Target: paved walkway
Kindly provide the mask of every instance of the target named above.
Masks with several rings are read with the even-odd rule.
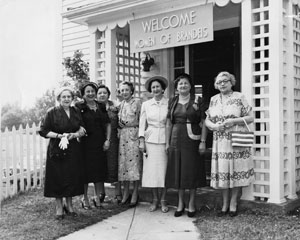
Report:
[[[149,203],[140,203],[136,208],[130,209],[117,215],[111,217],[98,223],[58,239],[61,240],[116,240],[176,240],[180,239],[185,240],[197,240],[199,235],[196,228],[193,223],[194,218],[187,218],[186,212],[182,217],[176,218],[172,215],[174,215],[175,208],[170,208],[169,213],[162,213],[159,208],[156,212],[149,212]]]

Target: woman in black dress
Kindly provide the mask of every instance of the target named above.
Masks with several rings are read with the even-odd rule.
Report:
[[[175,88],[178,92],[178,95],[169,100],[166,133],[166,148],[168,152],[168,161],[166,177],[166,187],[178,189],[178,205],[174,216],[178,217],[182,215],[185,207],[184,198],[184,193],[185,189],[189,189],[188,217],[192,217],[196,214],[195,201],[196,188],[206,186],[206,181],[204,165],[204,159],[201,158],[199,152],[204,150],[207,131],[205,125],[201,130],[200,123],[204,123],[205,116],[203,104],[202,100],[194,95],[192,80],[188,74],[181,74],[175,81]]]
[[[95,100],[98,87],[96,83],[90,82],[82,87],[80,91],[84,101],[76,103],[76,105],[80,110],[86,129],[86,136],[82,137],[82,141],[84,152],[84,172],[85,174],[84,197],[82,201],[82,207],[85,209],[90,209],[90,206],[88,196],[88,183],[94,183],[95,192],[95,196],[92,200],[96,208],[100,208],[105,197],[104,188],[104,182],[106,178],[107,170],[107,160],[105,152],[110,146],[111,125],[105,106]]]
[[[119,125],[118,124],[118,116],[119,106],[115,102],[108,100],[110,96],[110,91],[108,87],[104,85],[100,85],[98,89],[97,96],[97,100],[105,105],[111,122],[111,131],[110,146],[107,152],[107,176],[105,182],[115,184],[115,195],[114,200],[116,203],[120,203],[122,199],[121,185],[118,181],[118,150],[119,146],[118,129]]]
[[[41,124],[39,134],[43,137],[50,139],[47,151],[44,197],[52,197],[56,198],[56,219],[63,219],[64,215],[64,211],[71,216],[78,216],[74,211],[72,203],[72,197],[83,194],[83,184],[81,171],[82,149],[80,143],[76,140],[85,134],[83,126],[84,125],[79,110],[70,106],[74,98],[72,90],[68,88],[61,88],[57,95],[59,106],[49,109]],[[66,197],[66,206],[63,208],[63,198]]]

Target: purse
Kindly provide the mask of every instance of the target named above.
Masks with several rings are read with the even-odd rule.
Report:
[[[248,130],[248,132],[236,131],[231,131],[232,148],[233,147],[252,147],[254,143],[254,132],[252,131],[250,131],[250,129],[244,118],[242,118]]]

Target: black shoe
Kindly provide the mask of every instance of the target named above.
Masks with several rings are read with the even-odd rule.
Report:
[[[103,207],[103,205],[102,207],[101,202],[100,200],[100,205],[98,205],[96,200],[94,197],[93,200],[92,199],[94,206],[98,209],[104,208]]]
[[[229,216],[232,217],[236,217],[238,215],[238,211],[237,210],[235,211],[229,211]]]
[[[195,216],[196,214],[196,210],[192,212],[188,211],[187,214],[187,216],[191,218]]]
[[[69,210],[64,204],[63,209],[64,213],[68,216],[77,217],[78,215],[76,212],[72,211],[73,212],[69,211]]]
[[[55,217],[56,220],[63,220],[64,219],[64,215],[63,214],[59,215],[57,214]]]
[[[222,210],[218,212],[217,213],[217,217],[223,217],[229,213],[229,207],[226,211],[222,211]]]
[[[131,199],[131,194],[129,194],[127,198],[123,203],[121,200],[120,206],[126,206],[130,203]]]
[[[134,202],[130,202],[129,207],[132,208],[136,207],[138,203],[139,199],[139,195],[138,194],[136,201]]]
[[[105,199],[106,195],[105,193],[100,193],[99,200],[100,198],[100,203],[103,203]]]
[[[92,209],[90,208],[92,207],[88,204],[89,205],[86,205],[84,200],[82,198],[81,203],[81,207],[86,210]]]
[[[185,210],[185,205],[184,203],[183,208],[181,211],[177,211],[177,209],[174,214],[175,217],[179,217],[182,216]]]

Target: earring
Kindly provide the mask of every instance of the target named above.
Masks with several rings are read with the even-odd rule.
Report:
[[[163,95],[164,94],[164,90],[162,90]]]

